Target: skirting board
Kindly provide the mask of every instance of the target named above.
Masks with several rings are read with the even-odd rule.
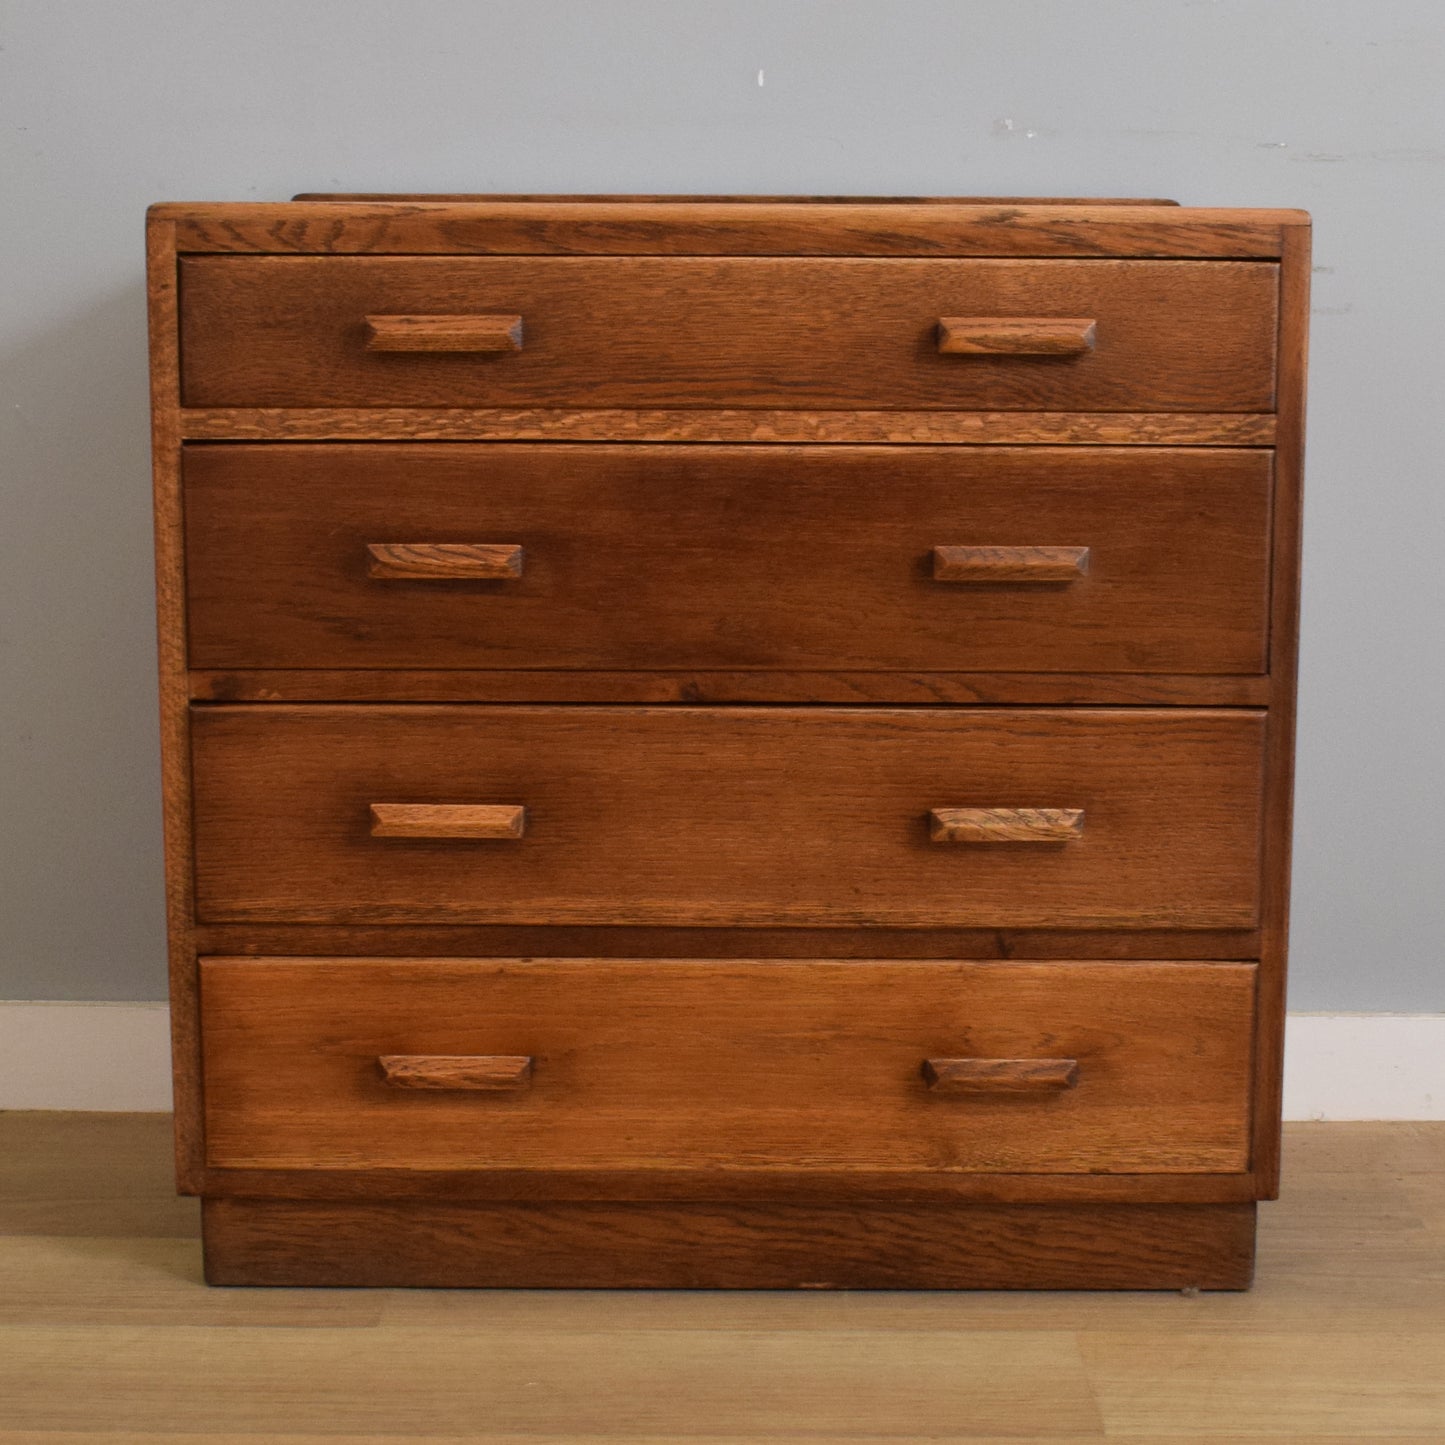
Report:
[[[168,1008],[160,1003],[0,1002],[0,1110],[164,1111],[170,1108]],[[1445,1014],[1309,1014],[1291,1014],[1287,1024],[1284,1111],[1287,1120],[1445,1120]]]

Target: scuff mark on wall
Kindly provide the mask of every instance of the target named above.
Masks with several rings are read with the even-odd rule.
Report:
[[[1347,153],[1325,152],[1313,152],[1292,156],[1290,160],[1323,163],[1333,163],[1351,161],[1365,161],[1419,163],[1445,163],[1445,147],[1428,148],[1397,148]]]

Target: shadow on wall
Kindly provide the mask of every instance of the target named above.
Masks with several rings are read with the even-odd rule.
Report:
[[[0,998],[159,998],[164,996],[163,908],[156,712],[145,311],[137,243],[137,279],[0,353],[0,558],[0,770],[6,802],[0,840]]]

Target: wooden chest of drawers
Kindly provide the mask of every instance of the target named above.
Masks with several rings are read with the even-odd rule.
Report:
[[[1164,203],[308,196],[287,204],[158,205],[149,222],[162,695],[180,1188],[203,1196],[208,1277],[216,1283],[748,1287],[1244,1287],[1252,1273],[1255,1202],[1277,1189],[1309,225],[1301,212],[1181,209]]]

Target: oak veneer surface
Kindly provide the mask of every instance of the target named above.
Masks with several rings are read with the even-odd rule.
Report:
[[[654,1289],[900,1289],[925,1276],[939,1289],[1238,1289],[1248,1286],[1254,1268],[1254,1205],[1036,1205],[1007,1207],[869,1208],[774,1205],[743,1210],[723,1204],[598,1206],[548,1202],[524,1204],[446,1204],[419,1209],[384,1201],[339,1205],[316,1201],[216,1199],[202,1206],[209,1281],[216,1284],[406,1285],[607,1289],[623,1283]]]
[[[174,222],[150,218],[146,233],[148,334],[150,357],[151,432],[158,657],[158,678],[168,977],[175,1114],[177,1183],[184,1191],[196,1189],[202,1149],[199,1093],[200,1052],[196,961],[192,938],[194,919],[193,857],[190,809],[188,698],[184,545],[180,472],[178,293]]]
[[[1273,692],[1269,730],[1268,781],[1262,853],[1263,966],[1260,993],[1260,1022],[1256,1032],[1256,1104],[1254,1152],[1263,1198],[1275,1197],[1279,1187],[1283,1069],[1292,843],[1292,812],[1296,721],[1296,673],[1298,664],[1305,402],[1311,268],[1309,231],[1291,231],[1283,248],[1279,359],[1281,381],[1276,473],[1278,480],[1271,604],[1272,631],[1271,662]]]
[[[150,225],[173,229],[178,252],[235,255],[669,255],[959,257],[1099,257],[1267,259],[1284,255],[1292,235],[1308,236],[1309,216],[1295,210],[1072,204],[872,204],[866,200],[817,203],[648,200],[501,198],[478,202],[326,203],[160,203],[147,212]]]
[[[383,445],[190,445],[184,451],[190,663],[200,669],[425,668],[981,671],[1250,674],[1266,667],[1272,465],[1265,451],[1084,448],[948,448],[389,444]],[[485,580],[377,577],[374,548],[405,544],[521,547],[514,574]],[[1037,582],[1027,573],[950,581],[937,576],[935,547],[1033,548],[1085,546],[1087,566]]]
[[[1246,1168],[1254,973],[1252,965],[532,960],[297,960],[202,959],[202,999],[208,1163],[237,1168],[549,1169],[562,1160],[578,1168],[903,1169],[973,1172],[1227,1172]],[[1065,1056],[1076,1063],[1077,1085],[1055,1093],[941,1095],[926,1082],[925,1060],[956,1055],[990,1061]],[[503,1095],[397,1089],[378,1062],[390,1055],[531,1058],[529,1086]]]
[[[1252,1272],[1253,1202],[1277,1190],[1309,229],[1303,212],[1009,198],[371,197],[159,207],[147,220],[179,1183],[204,1195],[210,1278],[265,1284],[1244,1287]],[[1051,1082],[1048,1092],[933,1094],[932,1077]],[[1064,1438],[1032,1419],[999,1431]]]
[[[408,407],[341,408],[184,408],[179,415],[180,435],[195,440],[355,441],[369,438],[444,441],[528,440],[621,442],[810,443],[1176,446],[1199,447],[1270,446],[1278,431],[1273,413],[1015,412],[909,411],[889,410],[806,411],[751,408],[667,409],[599,409]]]
[[[356,192],[339,193],[305,192],[291,196],[293,201],[328,202],[442,202],[573,203],[664,202],[670,204],[720,204],[754,206],[790,205],[835,206],[839,204],[885,206],[918,205],[977,206],[1178,206],[1179,202],[1165,198],[1037,197],[993,196],[922,197],[886,196],[721,195],[657,194],[648,195],[595,193],[557,194],[490,193],[378,193]]]
[[[1264,715],[1240,710],[975,710],[237,706],[197,708],[192,721],[198,918],[208,922],[742,923],[1249,928],[1256,922]],[[1081,807],[1087,819],[1076,843],[968,848],[930,842],[930,809],[962,807]],[[516,804],[527,808],[526,836],[508,842],[373,838],[370,807],[376,803]]]
[[[182,394],[186,406],[911,407],[968,410],[1272,411],[1278,271],[1271,263],[1022,260],[561,258],[189,257],[180,262]],[[1087,316],[1097,321],[1097,345],[1083,357],[940,356],[936,328],[946,315]],[[457,315],[472,312],[520,314],[525,340],[517,353],[388,355],[367,351],[367,317],[380,313]]]
[[[195,702],[409,702],[693,704],[821,704],[978,705],[1267,707],[1274,689],[1269,675],[1083,673],[877,672],[794,670],[551,671],[524,669],[193,669],[188,675],[189,696]]]
[[[1073,929],[719,927],[543,925],[350,925],[266,924],[262,923],[199,925],[195,931],[198,950],[206,954],[410,956],[495,956],[803,958],[1033,959],[1250,960],[1260,955],[1257,930]]]

